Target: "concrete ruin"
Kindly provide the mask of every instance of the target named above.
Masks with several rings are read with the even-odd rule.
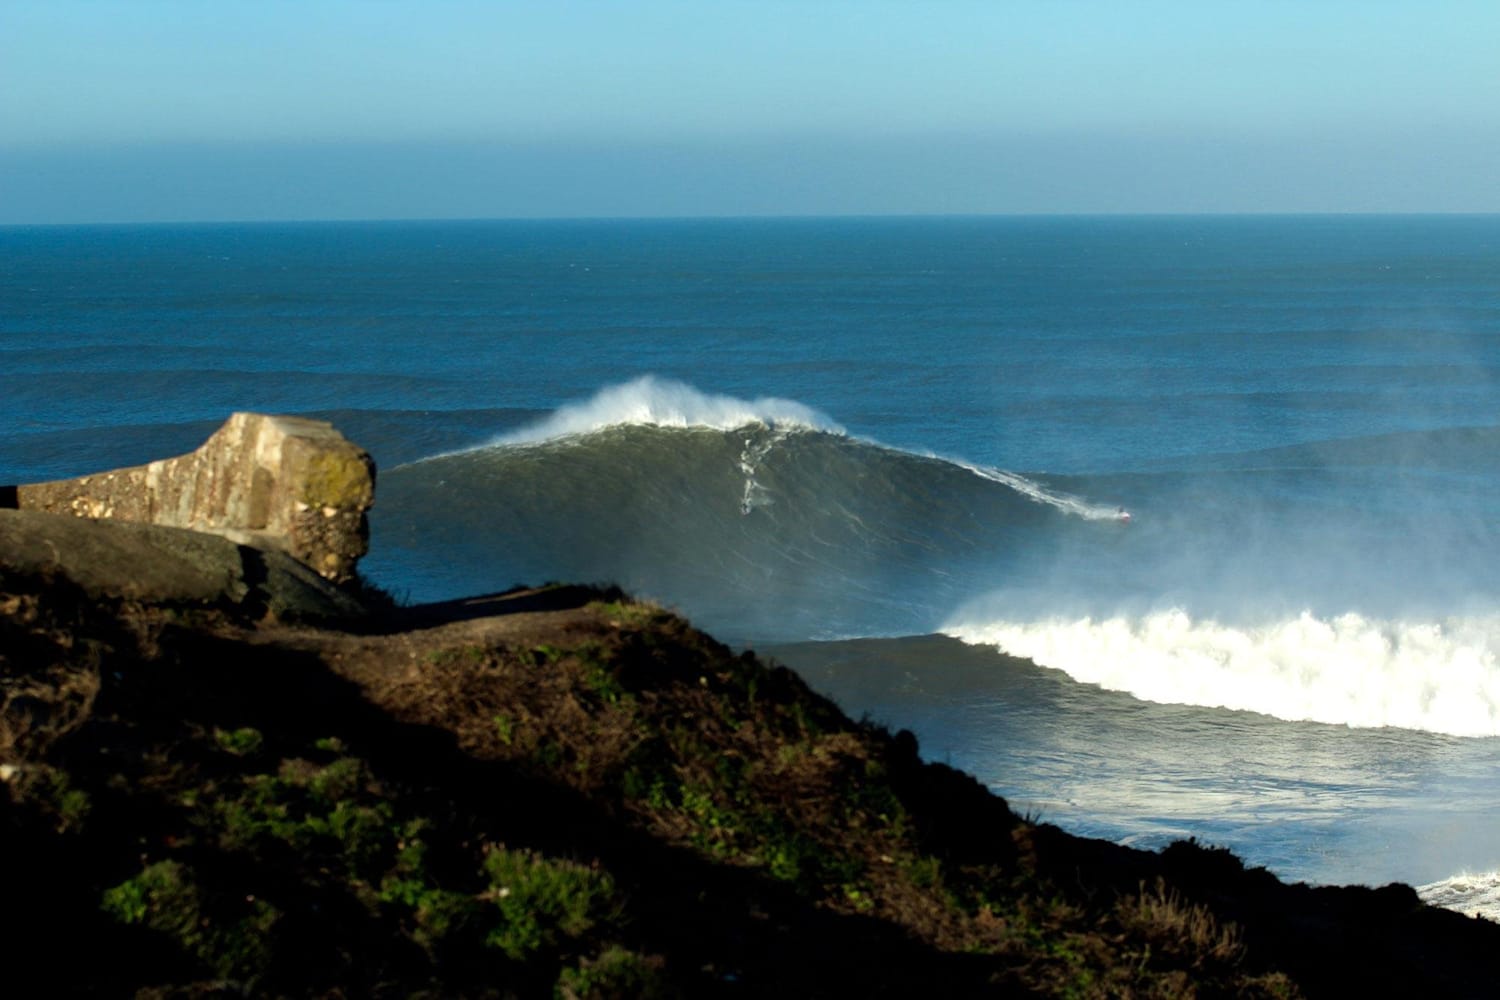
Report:
[[[368,551],[368,511],[374,500],[375,467],[368,454],[342,436],[330,423],[303,418],[236,412],[199,449],[187,455],[72,479],[0,489],[0,506],[94,519],[109,519],[181,528],[222,536],[240,544],[288,553],[331,581],[343,583],[353,579],[358,559]]]

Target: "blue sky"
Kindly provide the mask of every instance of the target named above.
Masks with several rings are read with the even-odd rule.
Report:
[[[479,2],[472,0],[5,0],[0,5],[0,223],[241,219],[1060,212],[1500,212],[1500,4],[1493,1],[985,0],[698,0]]]

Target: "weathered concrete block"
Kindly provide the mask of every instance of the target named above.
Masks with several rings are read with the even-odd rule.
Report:
[[[69,480],[14,487],[12,494],[15,508],[179,527],[223,536],[242,544],[282,550],[300,559],[328,579],[343,583],[353,576],[357,560],[369,549],[367,512],[374,500],[375,466],[367,453],[343,437],[330,423],[295,417],[236,412],[202,447],[187,455]]]

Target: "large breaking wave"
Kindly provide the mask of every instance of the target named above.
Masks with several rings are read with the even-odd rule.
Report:
[[[429,597],[552,578],[611,580],[684,609],[704,625],[733,637],[784,639],[931,632],[980,579],[995,583],[1037,554],[1039,543],[1073,527],[1111,532],[1116,509],[1004,470],[908,452],[853,437],[815,409],[777,398],[749,401],[703,394],[681,383],[643,378],[502,434],[488,444],[400,466],[382,476],[382,508],[413,512],[413,516],[377,521],[382,547],[403,550],[402,576],[427,581]]]
[[[1465,559],[1480,565],[1467,535],[1444,534],[1430,517],[1417,541],[1391,529],[1393,512],[1423,499],[1428,483],[1376,479],[1361,445],[1351,472],[1329,473],[1329,447],[1319,448],[1321,462],[1277,463],[1260,454],[1236,468],[1072,478],[1027,474],[897,449],[855,437],[817,409],[791,400],[710,395],[673,381],[644,377],[511,428],[482,445],[397,467],[382,478],[382,510],[407,513],[377,522],[383,551],[399,550],[402,578],[418,581],[420,598],[433,598],[550,579],[608,580],[677,607],[732,641],[774,641],[947,632],[1146,700],[1247,710],[1282,718],[1361,726],[1396,726],[1459,735],[1500,735],[1500,614],[1494,613],[1494,570],[1480,582],[1454,568]],[[1133,525],[1117,520],[1121,501],[1138,510]]]

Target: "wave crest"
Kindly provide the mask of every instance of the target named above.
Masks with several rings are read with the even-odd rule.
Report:
[[[646,375],[625,383],[603,388],[586,401],[564,405],[543,420],[495,439],[490,445],[528,444],[591,433],[611,427],[625,425],[732,430],[751,425],[808,429],[843,435],[844,429],[817,410],[792,400],[773,397],[744,400],[731,396],[705,393],[683,382]]]
[[[1259,627],[1234,627],[1173,610],[1139,617],[949,624],[943,631],[970,644],[998,646],[1003,651],[1067,673],[1071,678],[1155,702],[1246,710],[1292,721],[1310,721],[1359,727],[1397,727],[1460,736],[1500,736],[1500,670],[1493,650],[1500,646],[1500,618],[1453,619],[1443,623],[1386,622],[1351,613],[1325,619],[1308,614]]]

